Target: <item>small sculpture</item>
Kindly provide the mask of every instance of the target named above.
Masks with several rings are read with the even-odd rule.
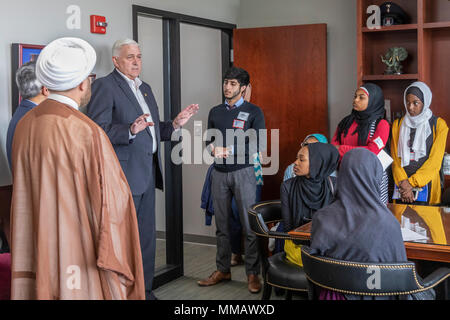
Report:
[[[381,56],[381,58],[382,62],[386,64],[387,68],[384,73],[390,75],[395,74],[399,75],[403,73],[402,71],[403,67],[400,63],[407,59],[408,55],[408,53],[406,49],[402,47],[391,47],[393,48],[389,48],[385,56]]]

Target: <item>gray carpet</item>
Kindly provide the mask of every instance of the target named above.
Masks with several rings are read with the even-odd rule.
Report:
[[[232,268],[232,280],[227,282],[220,283],[214,286],[208,287],[199,287],[196,281],[207,277],[216,270],[215,262],[216,248],[215,246],[190,243],[184,242],[184,276],[156,289],[154,292],[158,299],[165,300],[260,300],[262,295],[262,291],[258,294],[251,294],[247,288],[247,279],[244,266],[240,265]],[[158,240],[157,247],[157,258],[156,265],[159,266],[163,265],[165,261],[165,240]],[[283,300],[284,296],[277,297],[272,290],[272,300]],[[294,295],[293,299],[304,299]]]

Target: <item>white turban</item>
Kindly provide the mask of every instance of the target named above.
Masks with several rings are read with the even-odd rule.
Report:
[[[50,90],[57,91],[66,91],[75,88],[87,78],[92,71],[96,63],[96,53],[92,46],[87,42],[78,38],[60,38],[50,43],[43,49],[38,58],[36,66],[36,74],[37,78],[42,84]]]

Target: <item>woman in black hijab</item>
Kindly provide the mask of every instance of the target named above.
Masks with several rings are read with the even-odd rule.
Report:
[[[382,90],[378,85],[371,83],[366,83],[355,92],[352,112],[340,122],[331,143],[336,146],[339,151],[341,158],[349,151],[358,148],[364,148],[372,152],[377,155],[385,148],[388,142],[390,130],[389,123],[385,120],[384,95]],[[382,182],[381,197],[384,203],[388,203],[388,174],[384,173]]]
[[[392,213],[380,199],[380,183],[382,178],[383,170],[381,163],[373,153],[361,148],[350,151],[343,157],[337,181],[337,193],[336,200],[331,205],[316,212],[312,220],[311,243],[311,254],[324,256],[340,260],[359,262],[386,263],[395,263],[408,262],[402,236],[400,225]],[[346,299],[358,299],[362,297],[345,295]]]
[[[294,166],[295,177],[286,181],[281,185],[280,196],[281,200],[282,216],[284,224],[284,231],[288,232],[312,220],[314,212],[326,206],[332,202],[334,198],[334,177],[329,176],[336,170],[339,160],[339,154],[334,146],[329,144],[317,143],[304,145],[299,151]],[[302,266],[301,257],[300,246],[295,245],[292,241],[285,241],[285,251],[288,260]]]

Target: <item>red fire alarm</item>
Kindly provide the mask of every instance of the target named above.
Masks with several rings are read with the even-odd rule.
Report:
[[[104,16],[92,15],[90,16],[91,28],[91,33],[104,34],[106,34],[106,30],[107,24],[106,19]]]

